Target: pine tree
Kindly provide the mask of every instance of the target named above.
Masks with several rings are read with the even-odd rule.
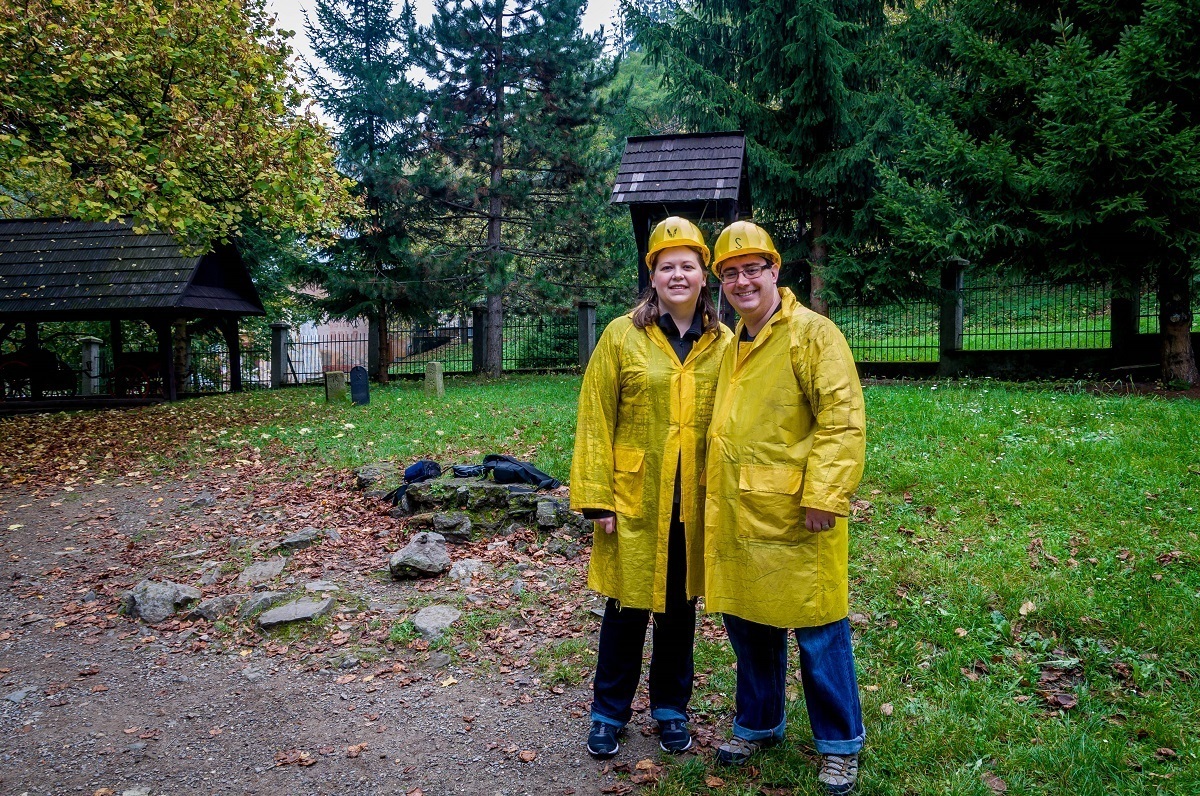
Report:
[[[1070,279],[1106,279],[1119,290],[1136,291],[1145,277],[1157,279],[1165,381],[1199,383],[1191,336],[1191,293],[1200,246],[1200,8],[1189,2],[1036,3],[999,6],[979,0],[914,4],[901,37],[910,68],[898,83],[906,98],[906,127],[895,164],[887,167],[878,205],[883,223],[891,233],[896,264],[924,268],[951,254],[968,258],[980,267]]]
[[[347,220],[349,231],[306,268],[300,276],[321,286],[325,294],[312,300],[321,313],[337,317],[373,317],[381,330],[378,380],[386,382],[389,359],[387,328],[392,317],[421,323],[452,304],[458,277],[433,256],[428,242],[437,223],[414,186],[413,176],[426,156],[422,126],[429,99],[428,91],[409,76],[416,63],[416,24],[411,3],[406,3],[395,17],[390,0],[317,0],[308,28],[313,50],[324,69],[309,67],[308,74],[314,97],[339,126],[340,169],[353,180],[366,208],[363,216]]]
[[[745,130],[756,209],[777,234],[777,243],[797,254],[807,248],[813,269],[811,305],[824,313],[827,307],[822,288],[826,276],[853,265],[852,254],[872,240],[867,217],[862,211],[876,182],[873,158],[883,145],[890,118],[878,92],[878,47],[887,25],[880,0],[700,0],[677,7],[662,23],[661,2],[625,0],[626,22],[653,61],[663,66],[672,101],[692,131]]]
[[[422,65],[435,87],[428,132],[441,161],[426,160],[423,190],[448,210],[453,235],[445,241],[479,272],[487,298],[488,330],[485,373],[498,377],[502,367],[501,334],[506,297],[523,294],[527,299],[608,267],[604,257],[608,188],[604,178],[610,151],[594,141],[603,106],[596,92],[612,78],[612,68],[603,60],[603,39],[599,34],[583,35],[580,25],[585,0],[437,0]]]

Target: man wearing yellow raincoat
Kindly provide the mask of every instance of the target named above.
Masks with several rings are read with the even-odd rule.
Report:
[[[715,246],[713,268],[740,320],[721,367],[710,428],[706,473],[705,588],[706,611],[722,613],[738,664],[734,737],[717,750],[720,763],[743,765],[756,751],[783,739],[788,628],[794,630],[799,647],[805,698],[816,747],[824,758],[819,776],[828,793],[845,794],[854,788],[864,733],[848,620],[847,525],[851,495],[862,475],[865,451],[864,400],[851,351],[835,324],[801,305],[789,290],[777,287],[780,258],[767,231],[741,220],[722,231]]]
[[[652,231],[646,264],[650,269],[650,288],[630,314],[616,319],[606,328],[588,365],[581,390],[571,480],[571,506],[596,523],[587,585],[608,598],[600,633],[588,749],[595,757],[610,757],[619,750],[617,736],[628,721],[640,674],[647,624],[653,614],[653,644],[649,680],[650,708],[659,725],[661,748],[672,753],[686,750],[693,742],[686,727],[688,703],[692,692],[695,602],[703,586],[703,495],[699,486],[717,371],[731,332],[721,325],[706,283],[709,252],[699,228],[685,219],[671,216]]]

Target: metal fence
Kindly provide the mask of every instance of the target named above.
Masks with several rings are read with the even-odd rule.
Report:
[[[857,362],[936,362],[939,358],[939,303],[926,300],[880,306],[849,304],[829,307],[830,317],[839,327],[847,339]]]

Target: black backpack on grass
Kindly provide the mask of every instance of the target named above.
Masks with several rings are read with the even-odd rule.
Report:
[[[487,454],[482,465],[453,465],[452,470],[456,477],[475,477],[486,478],[489,471],[497,484],[528,484],[540,489],[554,489],[561,485],[560,481],[551,477],[531,464],[503,454]]]

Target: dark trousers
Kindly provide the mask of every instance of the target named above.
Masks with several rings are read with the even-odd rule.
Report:
[[[804,696],[816,748],[820,754],[855,754],[861,750],[865,736],[848,619],[843,619],[823,626],[794,629],[799,651]],[[724,622],[737,659],[737,682],[734,735],[748,740],[783,739],[785,726],[785,681],[787,665],[788,630],[751,622],[725,613]]]
[[[668,545],[667,584],[665,613],[653,613],[652,650],[649,677],[649,692],[652,715],[656,720],[687,719],[687,706],[691,696],[694,669],[693,648],[695,629],[695,603],[686,596],[686,545],[684,528],[676,505],[672,515]],[[609,598],[601,626],[591,719],[622,728],[632,716],[631,704],[640,679],[645,638],[651,612],[643,609],[622,608],[616,600]]]

